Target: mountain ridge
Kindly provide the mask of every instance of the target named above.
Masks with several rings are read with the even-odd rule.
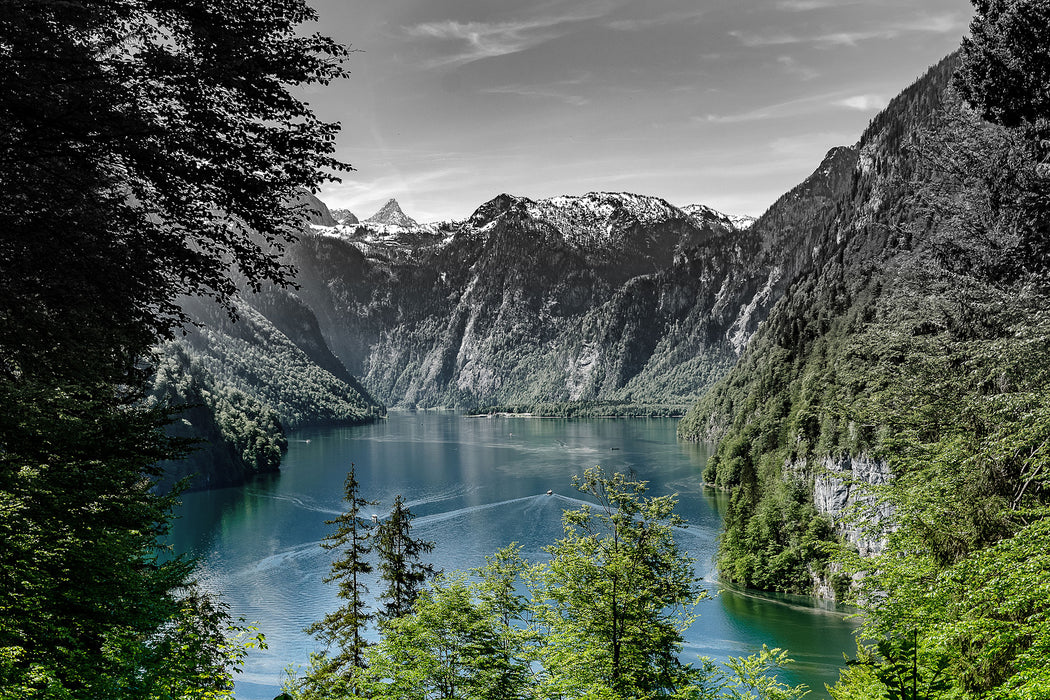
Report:
[[[921,262],[924,228],[903,223],[921,219],[913,182],[921,166],[916,141],[937,118],[956,58],[950,55],[895,98],[871,123],[855,146],[832,149],[812,176],[779,200],[790,211],[796,198],[826,202],[822,226],[809,232],[796,230],[793,241],[807,251],[795,269],[785,271],[780,297],[734,368],[697,403],[680,423],[679,435],[690,440],[717,440],[717,448],[704,472],[704,479],[733,493],[718,565],[726,578],[749,586],[836,597],[844,593],[849,583],[836,571],[828,553],[841,536],[858,551],[877,552],[881,545],[858,530],[846,517],[872,489],[891,480],[892,474],[878,455],[884,429],[875,415],[862,420],[850,412],[866,400],[872,367],[880,367],[879,355],[903,344],[899,341],[880,351],[862,347],[857,339],[876,324],[878,300],[898,299],[907,275],[928,276],[937,268]],[[785,226],[783,220],[765,215],[755,223],[753,230]],[[776,245],[770,239],[762,245],[771,251]],[[878,313],[900,313],[889,306]]]
[[[413,228],[418,228],[419,224],[413,219],[405,214],[395,198],[391,198],[374,214],[370,217],[364,220],[364,224],[374,224],[378,225],[399,227],[408,229]]]
[[[536,200],[503,193],[478,206],[468,218],[409,231],[364,222],[358,227],[315,228],[289,252],[289,261],[300,270],[303,302],[314,310],[328,344],[344,364],[386,405],[431,406],[527,405],[540,402],[595,401],[691,403],[730,368],[781,289],[783,272],[805,264],[793,243],[770,249],[768,227],[737,228],[729,217],[701,204],[687,211],[658,197],[619,192],[595,192]],[[805,215],[785,213],[781,218],[800,219]]]

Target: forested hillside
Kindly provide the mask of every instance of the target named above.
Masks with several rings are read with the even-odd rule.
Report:
[[[164,346],[155,373],[149,401],[159,407],[169,407],[178,410],[166,431],[172,437],[192,441],[191,451],[181,459],[163,463],[163,475],[158,481],[159,488],[167,490],[180,480],[188,477],[187,488],[219,487],[240,484],[254,474],[277,471],[287,443],[282,427],[274,411],[245,393],[217,380],[198,358],[191,356],[180,343],[170,342]]]
[[[200,298],[184,298],[181,305],[189,317],[182,336],[160,348],[161,361],[154,378],[151,395],[158,404],[182,409],[169,430],[170,435],[197,441],[195,449],[183,459],[166,463],[162,486],[189,476],[188,489],[237,485],[257,473],[277,470],[286,445],[285,432],[310,425],[357,424],[381,418],[386,412],[332,354],[321,335],[315,317],[292,292],[270,286],[257,294],[244,289],[233,302],[234,319],[223,306]]]
[[[845,582],[831,580],[827,544],[836,540],[827,515],[818,511],[815,489],[828,470],[849,469],[878,481],[881,471],[872,461],[888,434],[879,413],[864,406],[885,388],[884,372],[898,365],[902,348],[890,338],[913,336],[904,324],[904,310],[924,307],[916,301],[927,294],[929,234],[924,228],[926,205],[915,187],[931,173],[919,151],[920,135],[932,126],[958,59],[949,57],[899,96],[872,123],[855,149],[859,158],[840,162],[840,177],[848,181],[812,246],[820,252],[812,271],[790,285],[735,368],[700,401],[683,420],[678,432],[686,439],[721,441],[703,476],[708,481],[733,492],[719,562],[724,575],[749,586],[802,592]],[[836,475],[845,484],[853,474]]]
[[[863,134],[848,196],[838,203],[840,214],[825,232],[816,274],[789,287],[733,371],[693,408],[679,429],[686,438],[720,440],[704,478],[732,492],[718,563],[724,578],[763,588],[844,595],[867,607],[870,648],[865,648],[833,693],[837,698],[926,697],[1044,697],[1050,681],[1045,661],[1050,543],[1046,529],[1050,491],[1050,255],[1047,107],[1050,67],[1045,55],[1047,12],[1034,3],[980,3],[971,41],[894,100]]]

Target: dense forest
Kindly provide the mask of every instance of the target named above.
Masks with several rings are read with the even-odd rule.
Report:
[[[704,478],[732,493],[718,560],[723,577],[752,586],[805,593],[820,589],[858,603],[868,612],[868,640],[834,692],[835,698],[919,697],[1046,697],[1050,684],[1047,664],[1048,490],[1047,392],[1050,182],[1047,177],[1050,66],[1045,53],[1048,12],[1040,3],[978,2],[970,40],[894,101],[871,125],[859,144],[859,164],[839,218],[828,228],[819,272],[790,286],[736,367],[682,420],[681,435],[720,440]]]
[[[205,373],[188,377],[182,372],[194,359],[176,351],[160,361],[157,345],[177,338],[190,319],[180,305],[185,296],[203,296],[231,309],[240,282],[251,288],[287,285],[293,276],[280,254],[303,225],[303,207],[289,206],[345,165],[333,159],[335,125],[320,121],[289,90],[294,86],[325,84],[343,75],[347,49],[321,35],[303,35],[299,27],[317,17],[303,2],[103,0],[92,2],[7,2],[0,4],[0,378],[0,698],[226,698],[247,645],[260,643],[254,632],[230,617],[223,603],[194,584],[193,562],[161,552],[158,541],[167,531],[176,494],[154,488],[163,462],[186,454],[187,441],[163,431],[179,408],[148,400],[178,396],[215,409],[213,429],[231,437],[230,447],[241,460],[268,469],[279,459],[280,436],[269,440],[274,414],[241,392],[217,390]]]
[[[718,563],[723,578],[759,588],[837,595],[866,611],[865,640],[831,692],[835,698],[1050,698],[1050,8],[1040,0],[976,0],[970,39],[880,113],[855,147],[835,149],[811,178],[780,200],[746,235],[671,214],[658,229],[673,245],[633,257],[626,248],[587,252],[512,197],[492,200],[474,262],[518,281],[519,292],[537,277],[518,253],[523,239],[536,260],[558,247],[549,298],[461,284],[453,295],[428,297],[447,325],[408,325],[384,335],[371,314],[404,312],[357,283],[409,273],[395,254],[380,265],[323,236],[301,236],[310,205],[304,194],[347,166],[333,158],[336,125],[318,120],[293,91],[342,78],[348,49],[301,26],[318,18],[303,2],[100,0],[2,4],[0,15],[0,452],[0,698],[223,698],[248,647],[266,642],[194,582],[194,562],[160,551],[179,489],[171,469],[205,436],[212,446],[196,458],[234,465],[215,485],[278,466],[287,426],[374,419],[382,410],[324,339],[336,319],[315,313],[316,300],[290,293],[296,263],[342,256],[366,275],[332,288],[329,309],[361,308],[361,324],[397,362],[367,369],[386,391],[474,406],[485,396],[511,397],[479,359],[511,360],[530,377],[540,365],[522,349],[551,342],[518,311],[561,305],[581,312],[553,316],[564,336],[554,359],[589,371],[571,396],[561,374],[514,402],[529,411],[664,411],[649,392],[691,399],[727,371],[680,423],[683,438],[719,441],[703,478],[731,492]],[[347,605],[313,627],[330,646],[287,691],[296,697],[793,698],[801,694],[766,675],[785,658],[773,649],[716,667],[681,663],[681,632],[698,593],[688,559],[673,542],[673,498],[646,496],[644,484],[590,470],[576,485],[597,505],[565,513],[565,537],[548,547],[549,562],[530,564],[504,549],[483,570],[431,580],[403,502],[389,520],[401,529],[369,531],[351,472],[344,513],[329,544],[343,552],[331,574]],[[379,642],[366,645],[357,633],[369,620],[352,577],[375,546],[395,604],[378,616]],[[569,286],[554,284],[576,259],[601,304],[589,313]],[[577,327],[600,331],[610,352],[595,362]],[[407,291],[446,289],[447,277],[416,272]],[[469,328],[487,328],[476,355],[455,354]],[[344,336],[334,350],[363,363],[356,339]],[[645,227],[620,212],[618,233],[641,235]],[[731,252],[717,259],[701,253],[732,239]],[[443,380],[435,393],[417,382],[431,375]],[[718,304],[721,288],[733,289],[734,304]],[[657,257],[681,247],[660,270]],[[666,282],[675,294],[647,294]],[[782,243],[795,257],[773,258]]]

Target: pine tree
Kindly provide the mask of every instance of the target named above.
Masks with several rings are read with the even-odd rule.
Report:
[[[432,566],[421,562],[421,556],[434,550],[434,543],[413,538],[411,534],[411,521],[413,516],[399,493],[395,499],[389,518],[379,524],[376,534],[375,547],[380,559],[379,570],[388,588],[379,596],[385,601],[384,606],[377,614],[380,620],[389,621],[403,616],[408,613],[420,592],[424,581],[435,572]]]
[[[692,607],[703,595],[692,569],[693,559],[679,548],[672,531],[684,523],[674,514],[675,496],[646,497],[646,484],[618,473],[608,477],[598,466],[573,479],[575,488],[597,500],[597,507],[586,506],[563,514],[565,537],[546,549],[552,559],[538,574],[533,593],[540,606],[534,613],[546,632],[541,653],[548,688],[557,696],[622,698],[655,696],[677,693],[702,680],[699,672],[679,660],[684,631],[693,620]]]
[[[368,643],[364,637],[364,630],[375,615],[367,611],[365,600],[368,590],[363,577],[374,570],[367,558],[373,549],[369,543],[371,525],[360,516],[361,507],[378,504],[360,496],[360,485],[356,478],[356,466],[352,464],[344,485],[344,500],[349,507],[346,511],[326,524],[338,526],[336,530],[325,538],[321,546],[328,550],[341,550],[343,555],[332,563],[330,574],[323,579],[326,583],[338,582],[338,596],[348,603],[308,627],[307,632],[315,635],[329,646],[335,644],[340,651],[321,666],[333,673],[338,673],[347,668],[362,668],[365,662],[363,652]]]

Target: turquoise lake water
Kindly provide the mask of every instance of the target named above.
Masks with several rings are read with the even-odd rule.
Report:
[[[581,505],[570,478],[597,464],[609,472],[630,470],[648,482],[651,494],[679,493],[678,512],[689,525],[679,533],[679,543],[697,559],[696,568],[713,597],[698,604],[699,618],[688,631],[684,657],[746,655],[766,645],[785,648],[796,661],[781,677],[811,685],[811,699],[825,698],[824,682],[834,682],[845,652],[853,652],[856,623],[844,610],[804,598],[726,589],[717,582],[713,561],[721,524],[721,494],[699,485],[708,447],[675,440],[676,421],[669,419],[549,419],[510,417],[472,418],[448,412],[392,413],[387,420],[370,426],[305,430],[293,434],[280,474],[258,480],[248,486],[185,494],[170,541],[178,552],[192,553],[201,559],[200,581],[209,589],[221,593],[235,615],[255,623],[266,635],[269,649],[252,652],[236,686],[239,700],[269,700],[277,694],[286,666],[304,666],[317,643],[301,630],[341,604],[333,586],[322,583],[333,556],[318,545],[331,528],[323,522],[341,512],[343,479],[353,461],[364,497],[381,501],[375,512],[383,516],[399,493],[415,515],[414,534],[437,543],[431,558],[436,567],[448,571],[484,565],[484,556],[516,540],[530,560],[544,559],[543,547],[561,535],[561,513]]]

